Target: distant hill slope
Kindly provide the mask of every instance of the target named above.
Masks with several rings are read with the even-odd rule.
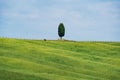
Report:
[[[32,40],[24,40],[14,39],[0,38],[0,80],[120,80],[120,43],[118,42],[79,42],[61,41],[52,41]]]

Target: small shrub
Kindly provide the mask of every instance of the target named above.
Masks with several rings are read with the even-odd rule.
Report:
[[[47,41],[47,39],[44,39],[44,41]]]

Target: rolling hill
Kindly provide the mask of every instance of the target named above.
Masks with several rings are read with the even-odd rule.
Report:
[[[0,38],[0,80],[120,80],[120,42],[81,42],[67,41],[47,40],[49,41],[37,40],[26,40],[16,39]]]

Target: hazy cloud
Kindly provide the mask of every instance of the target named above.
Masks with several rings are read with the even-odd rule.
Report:
[[[120,22],[119,24],[120,20],[120,1],[116,0],[96,0],[98,1],[90,0],[59,0],[61,1],[53,0],[42,0],[44,1],[38,0],[1,0],[0,3],[2,4],[0,7],[1,11],[0,15],[1,19],[0,20],[2,24],[1,25],[1,30],[0,35],[3,36],[14,37],[18,37],[29,38],[29,37],[37,39],[38,38],[42,38],[46,37],[50,39],[55,39],[58,37],[57,32],[57,27],[60,22],[62,22],[65,24],[66,30],[66,34],[65,38],[75,40],[119,40],[120,42],[120,39],[118,35],[119,32],[120,34],[120,26],[119,28]]]

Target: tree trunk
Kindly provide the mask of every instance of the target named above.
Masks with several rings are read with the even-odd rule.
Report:
[[[62,40],[62,37],[60,37],[60,40]]]

